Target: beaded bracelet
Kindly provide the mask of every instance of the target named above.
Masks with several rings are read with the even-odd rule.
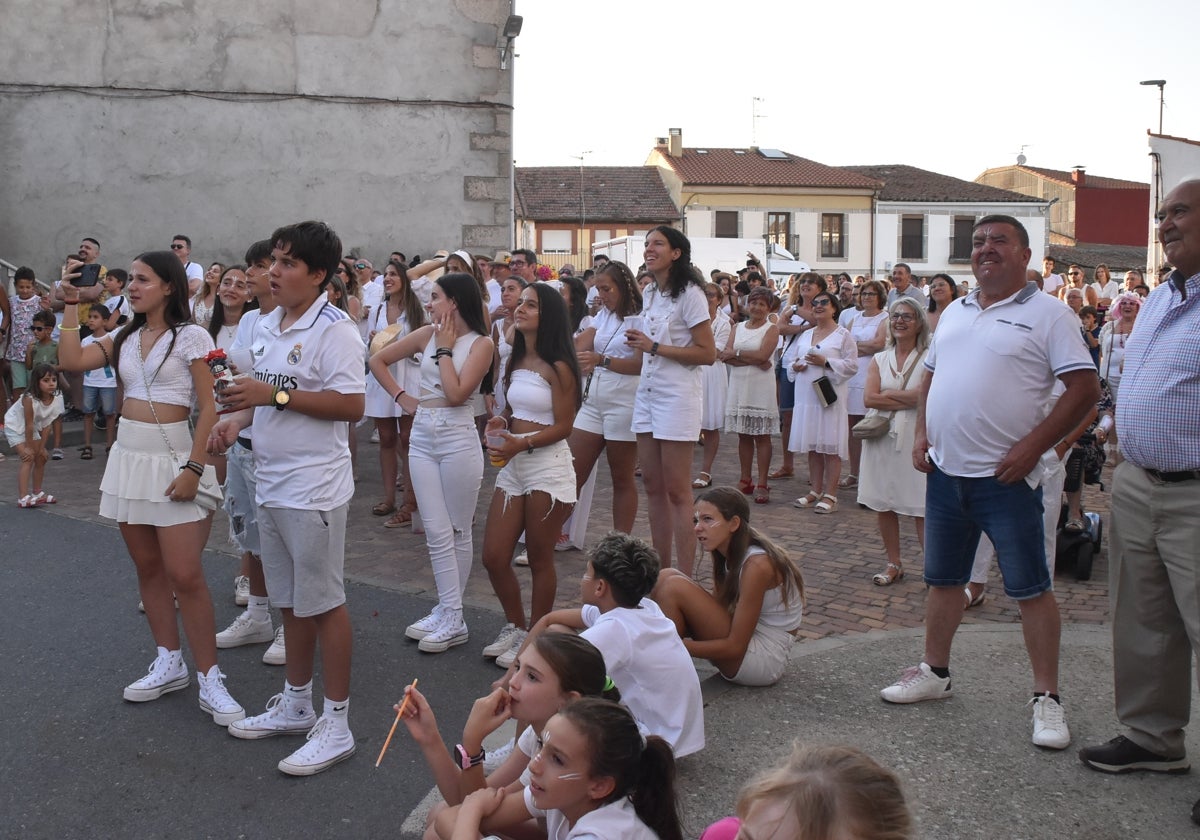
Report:
[[[437,349],[434,355],[435,356],[435,360],[439,360],[444,357],[452,356],[453,352],[451,348],[442,347]]]

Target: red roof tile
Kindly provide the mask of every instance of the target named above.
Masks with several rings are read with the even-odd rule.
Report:
[[[779,159],[765,157],[759,149],[707,148],[684,148],[681,157],[671,157],[662,148],[660,160],[671,167],[687,186],[805,187],[875,189],[880,185],[876,181],[845,168],[833,167],[782,152]]]
[[[1110,189],[1148,190],[1150,185],[1145,183],[1099,176],[1085,171],[1085,188]],[[1049,180],[1055,181],[1073,187],[1072,172],[1031,166],[1018,165],[1009,167],[1000,167],[987,170],[984,174],[1010,169],[1021,170]]]
[[[1039,200],[1022,194],[905,165],[904,164],[848,166],[844,168],[885,183],[879,197],[884,201],[942,202],[1035,202]]]
[[[588,222],[670,223],[679,220],[680,214],[655,167],[644,166],[628,167],[584,167],[582,171],[583,212]],[[579,167],[517,167],[516,172],[516,195],[518,217],[540,221],[579,221],[581,214],[581,171]]]

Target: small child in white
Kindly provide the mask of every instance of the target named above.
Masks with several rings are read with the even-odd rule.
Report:
[[[20,459],[18,474],[18,507],[31,508],[39,505],[56,503],[57,499],[43,491],[42,483],[48,455],[47,444],[53,423],[64,411],[63,397],[58,392],[58,374],[53,365],[39,364],[32,369],[27,390],[6,412],[4,430],[8,443],[17,453]]]

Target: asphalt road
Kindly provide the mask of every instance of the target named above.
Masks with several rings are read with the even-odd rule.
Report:
[[[6,505],[0,511],[0,540],[4,579],[0,625],[4,648],[0,663],[0,698],[4,711],[4,747],[0,754],[0,811],[6,836],[72,838],[336,837],[401,836],[400,825],[431,787],[422,757],[400,726],[379,770],[373,765],[393,719],[392,704],[415,676],[432,702],[447,738],[457,738],[473,698],[485,692],[498,671],[478,656],[479,647],[499,630],[503,618],[493,613],[467,611],[473,641],[439,656],[422,655],[402,634],[405,626],[428,609],[427,601],[368,586],[349,585],[348,596],[355,636],[351,723],[359,747],[355,757],[318,776],[299,780],[279,773],[275,764],[301,743],[293,736],[246,742],[231,737],[198,708],[196,683],[154,702],[133,705],[122,700],[122,687],[142,675],[156,653],[138,602],[135,573],[116,529],[77,521],[42,510],[22,511]],[[261,665],[262,644],[222,651],[219,661],[233,695],[254,715],[283,684],[283,668]],[[208,552],[204,565],[216,599],[218,628],[222,628],[241,610],[232,603],[233,560]]]

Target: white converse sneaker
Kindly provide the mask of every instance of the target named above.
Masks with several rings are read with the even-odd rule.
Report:
[[[514,663],[519,651],[527,636],[527,631],[523,630],[518,630],[514,636],[509,650],[499,655],[495,660],[495,664],[503,669],[507,669]]]
[[[318,721],[313,709],[310,696],[286,698],[283,693],[273,696],[267,703],[266,712],[255,716],[235,721],[228,726],[229,734],[240,739],[254,740],[267,738],[277,735],[296,735],[307,734]]]
[[[216,646],[220,649],[226,649],[239,646],[272,641],[275,634],[269,616],[264,620],[256,620],[247,609],[237,616],[228,628],[216,634]]]
[[[441,612],[440,621],[437,627],[420,641],[418,647],[422,652],[431,653],[441,653],[453,646],[461,645],[467,642],[469,638],[468,630],[462,618],[462,610],[446,609]]]
[[[210,714],[217,725],[226,727],[235,721],[243,719],[245,715],[244,708],[232,698],[223,682],[225,676],[215,664],[210,669],[208,674],[198,673],[199,693],[199,705],[203,711]]]
[[[250,594],[250,582],[248,576],[240,575],[235,577],[235,586],[234,603],[238,606],[247,606]]]
[[[1034,697],[1028,705],[1033,705],[1033,730],[1032,743],[1040,747],[1059,750],[1064,749],[1070,744],[1070,733],[1065,718],[1065,713],[1061,704],[1047,694],[1041,694]]]
[[[882,699],[888,702],[902,704],[938,699],[944,699],[952,696],[951,681],[949,677],[939,678],[926,663],[921,662],[918,667],[910,668],[902,673],[900,681],[880,691]]]
[[[438,603],[428,615],[409,625],[406,629],[405,634],[407,638],[415,640],[422,640],[428,635],[436,630],[439,624],[442,613],[442,607]]]
[[[264,653],[262,659],[262,663],[270,665],[284,665],[286,662],[285,633],[283,624],[280,624],[276,630],[273,642]]]
[[[148,670],[147,675],[126,687],[123,695],[125,700],[133,702],[144,702],[157,699],[164,694],[186,688],[190,683],[190,673],[183,661],[181,651],[169,651],[159,646],[157,657]]]
[[[493,643],[485,647],[482,652],[483,657],[497,657],[511,649],[513,636],[518,632],[524,632],[510,622],[505,625],[500,632]]]
[[[308,733],[306,744],[278,763],[278,769],[285,774],[296,776],[308,776],[317,774],[352,756],[357,748],[352,734],[346,725],[339,726],[331,717],[322,716]]]

